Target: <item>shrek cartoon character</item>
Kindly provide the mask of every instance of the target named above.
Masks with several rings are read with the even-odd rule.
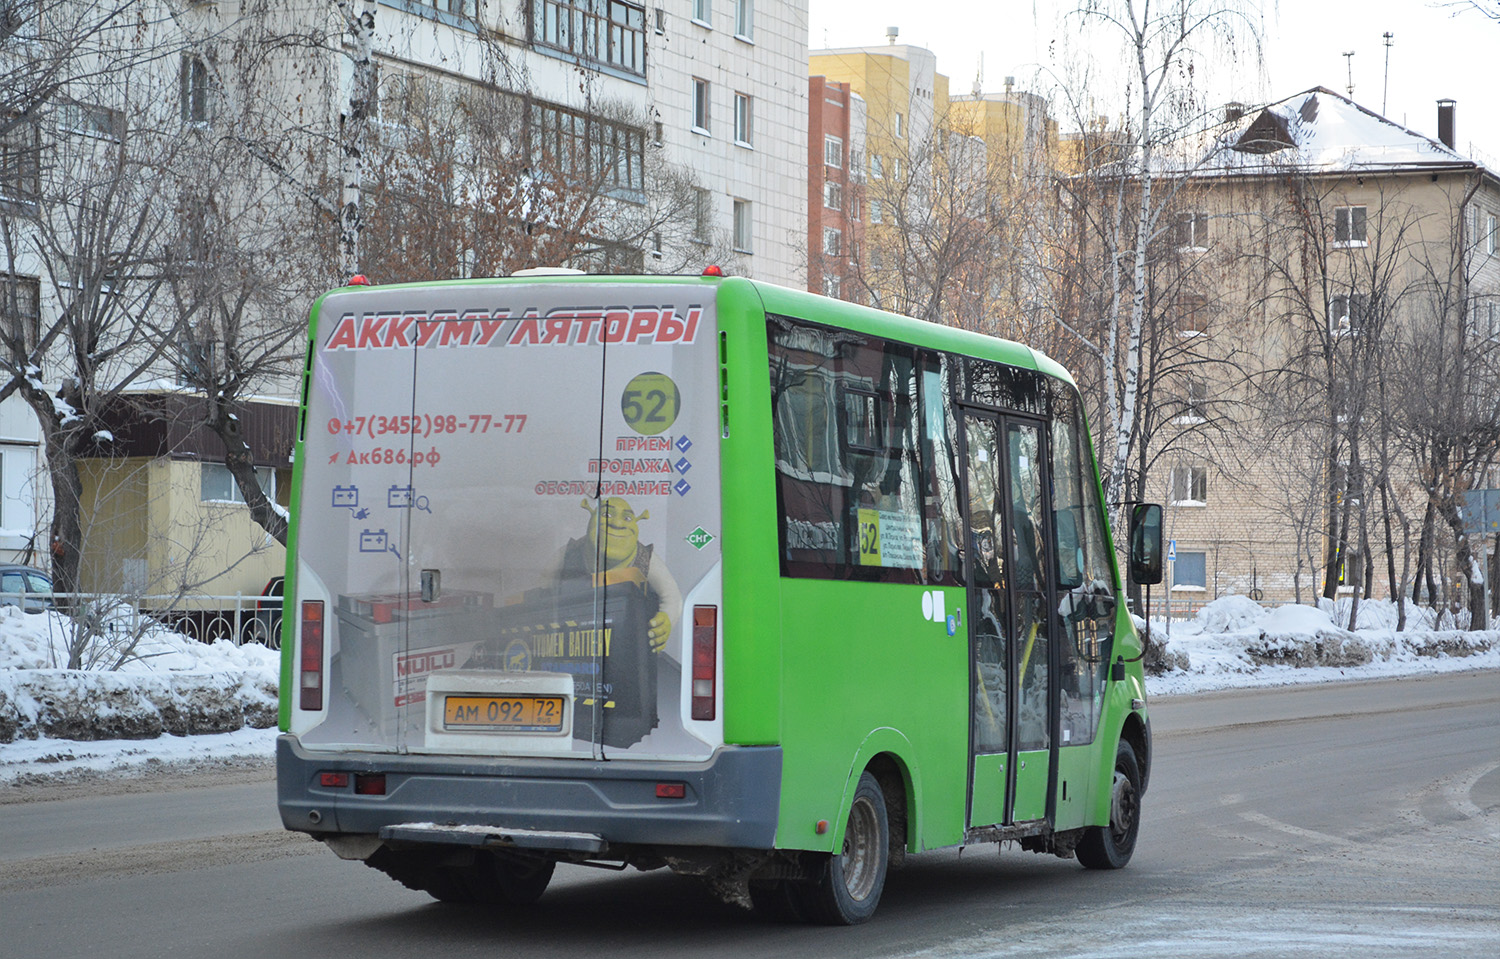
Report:
[[[646,597],[658,607],[649,619],[648,632],[650,650],[659,654],[665,647],[672,631],[672,617],[682,607],[682,596],[675,581],[663,562],[653,562],[653,546],[639,542],[639,523],[649,519],[649,510],[637,514],[624,498],[612,497],[602,501],[596,511],[590,499],[582,499],[582,506],[591,514],[585,535],[569,541],[563,552],[559,578],[568,579],[604,573],[635,571],[643,581]],[[603,570],[597,568],[602,562]]]

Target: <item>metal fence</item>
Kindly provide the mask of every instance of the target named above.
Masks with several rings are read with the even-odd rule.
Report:
[[[214,595],[192,594],[187,596],[167,595],[132,596],[119,594],[83,593],[11,593],[0,593],[0,606],[18,606],[28,612],[41,612],[50,608],[78,620],[86,620],[103,632],[136,632],[154,623],[202,642],[227,640],[238,645],[255,641],[276,650],[280,645],[282,597],[254,594]]]

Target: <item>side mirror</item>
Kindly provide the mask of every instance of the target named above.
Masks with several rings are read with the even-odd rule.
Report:
[[[1072,590],[1083,584],[1082,561],[1075,510],[1074,508],[1054,510],[1054,521],[1057,546],[1056,550],[1058,587],[1062,590]]]
[[[1162,565],[1162,507],[1157,504],[1138,504],[1133,507],[1129,539],[1129,563],[1131,579],[1142,585],[1155,585],[1161,583],[1163,578]]]

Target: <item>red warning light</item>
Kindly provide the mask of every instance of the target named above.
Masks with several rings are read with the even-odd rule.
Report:
[[[709,277],[721,277],[725,276],[723,269],[717,265],[708,265],[703,271],[702,275]]]
[[[366,276],[362,274],[356,274],[349,279],[347,283],[348,286],[367,286],[371,285],[370,282]]]

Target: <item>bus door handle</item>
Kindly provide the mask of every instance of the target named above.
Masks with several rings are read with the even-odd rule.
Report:
[[[425,603],[436,603],[440,597],[441,587],[441,571],[436,569],[423,569],[420,574],[421,592],[421,600]]]

